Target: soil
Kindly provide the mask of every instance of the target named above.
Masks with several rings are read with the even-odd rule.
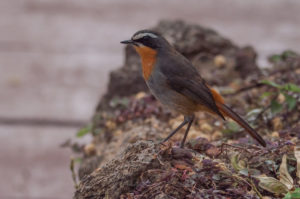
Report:
[[[99,104],[93,118],[91,132],[94,137],[92,143],[82,148],[82,158],[79,171],[80,182],[77,188],[74,198],[196,198],[261,198],[265,196],[272,198],[281,198],[287,191],[275,194],[273,189],[269,190],[262,186],[260,176],[267,176],[276,178],[283,173],[279,169],[284,154],[288,155],[288,163],[293,180],[291,192],[299,187],[296,171],[297,160],[294,156],[295,147],[300,144],[299,98],[300,72],[300,57],[297,53],[285,50],[282,54],[270,56],[270,68],[262,69],[256,63],[257,54],[252,46],[241,47],[208,28],[179,21],[162,21],[153,29],[162,33],[178,51],[185,55],[194,65],[211,86],[218,89],[230,106],[247,120],[267,142],[267,147],[263,148],[259,146],[241,129],[230,120],[225,122],[202,113],[197,113],[197,119],[190,132],[185,150],[178,147],[183,133],[178,133],[168,142],[163,145],[157,143],[163,138],[182,121],[183,117],[164,108],[151,96],[142,78],[139,58],[133,49],[129,45],[125,51],[126,59],[123,67],[111,73],[108,87],[109,92],[104,95]]]

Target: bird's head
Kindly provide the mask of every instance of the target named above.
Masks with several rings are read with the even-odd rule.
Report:
[[[134,46],[137,51],[141,51],[143,49],[151,49],[156,51],[170,46],[170,45],[164,37],[163,37],[158,33],[154,31],[148,30],[140,30],[133,35],[130,40],[126,40],[121,42],[123,44],[130,44],[134,45]]]

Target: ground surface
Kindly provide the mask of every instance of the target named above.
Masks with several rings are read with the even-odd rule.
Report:
[[[140,60],[132,46],[127,46],[124,66],[111,74],[107,92],[101,100],[97,108],[92,121],[92,127],[86,133],[93,134],[93,141],[81,149],[79,176],[80,184],[75,183],[77,187],[74,198],[78,199],[93,198],[118,198],[139,199],[154,198],[158,199],[173,198],[261,198],[266,195],[272,198],[280,198],[285,195],[300,194],[300,130],[299,112],[300,108],[300,56],[295,52],[287,51],[271,56],[268,69],[261,69],[255,64],[256,54],[253,48],[239,46],[210,29],[180,21],[161,21],[154,29],[161,32],[177,50],[185,55],[205,78],[207,84],[217,89],[225,98],[225,103],[248,122],[265,141],[260,141],[265,147],[258,146],[257,142],[235,123],[229,119],[224,121],[216,117],[211,117],[204,113],[196,113],[195,121],[190,130],[184,150],[178,147],[183,135],[183,128],[164,145],[158,144],[164,138],[183,121],[183,116],[168,111],[150,95],[140,74]]]
[[[0,198],[70,198],[73,192],[71,180],[68,170],[68,158],[72,152],[57,147],[66,139],[73,136],[81,123],[89,120],[98,101],[105,89],[109,71],[121,65],[122,61],[122,49],[119,45],[119,41],[127,38],[138,29],[155,25],[160,18],[180,18],[212,27],[239,44],[249,44],[254,45],[260,55],[267,55],[288,48],[300,51],[298,43],[300,34],[297,25],[299,18],[300,3],[296,0],[284,1],[264,1],[262,6],[261,1],[241,2],[237,0],[233,0],[222,3],[218,1],[203,1],[200,5],[197,1],[183,2],[165,1],[162,6],[156,1],[145,3],[136,0],[126,1],[57,1],[50,0],[46,1],[28,0],[8,1],[0,0],[0,102],[0,117],[9,119],[40,118],[49,120],[56,119],[63,121],[75,121],[75,124],[68,127],[57,128],[49,126],[38,127],[31,125],[21,126],[9,125],[1,123],[0,132],[0,173],[1,177],[0,186]]]

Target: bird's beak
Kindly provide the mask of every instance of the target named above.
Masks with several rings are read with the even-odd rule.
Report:
[[[134,41],[132,40],[123,40],[125,41],[121,41],[120,43],[125,44],[134,44]]]

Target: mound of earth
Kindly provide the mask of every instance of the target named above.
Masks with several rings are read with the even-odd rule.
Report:
[[[256,51],[250,46],[240,47],[212,30],[198,25],[187,24],[181,21],[162,21],[153,29],[160,32],[182,53],[190,60],[210,85],[220,91],[228,105],[245,118],[264,137],[268,145],[265,149],[261,147],[245,134],[246,132],[230,120],[225,122],[203,113],[198,113],[197,118],[190,131],[185,150],[178,147],[183,134],[183,130],[175,135],[172,140],[162,145],[157,143],[162,139],[183,120],[183,117],[167,110],[160,105],[149,92],[142,78],[139,58],[132,47],[125,47],[125,63],[121,68],[111,73],[107,93],[102,97],[95,112],[90,130],[93,136],[93,141],[81,149],[82,159],[78,174],[80,182],[76,190],[74,198],[78,199],[89,198],[154,198],[158,199],[173,198],[279,198],[297,193],[300,185],[300,141],[300,107],[299,103],[300,93],[300,57],[297,53],[285,50],[282,54],[270,56],[270,68],[262,69],[256,65]]]

